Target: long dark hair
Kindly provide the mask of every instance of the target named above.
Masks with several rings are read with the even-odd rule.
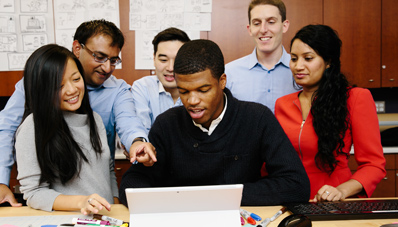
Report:
[[[314,92],[312,100],[311,113],[313,117],[313,126],[318,138],[318,151],[315,157],[315,161],[318,168],[330,174],[334,171],[338,163],[333,152],[337,149],[337,153],[341,153],[345,145],[344,140],[345,134],[349,126],[349,113],[347,105],[347,101],[349,94],[349,84],[346,78],[341,72],[340,53],[342,43],[337,34],[333,29],[325,25],[308,25],[299,30],[291,42],[291,47],[294,40],[299,39],[313,49],[329,66],[324,72],[317,91]]]
[[[76,64],[78,69],[84,81],[84,72],[81,64],[74,54],[65,48],[54,44],[50,44],[38,48],[27,60],[24,71],[25,105],[23,120],[29,115],[33,114],[35,133],[36,152],[41,172],[40,182],[47,182],[51,183],[58,179],[64,184],[75,176],[79,174],[82,161],[89,162],[80,147],[74,139],[64,118],[63,112],[60,108],[60,89],[66,65],[69,59],[73,60]],[[90,141],[97,155],[101,153],[101,143],[94,117],[89,101],[87,92],[84,92],[82,103],[80,107],[76,112],[82,114],[88,114],[88,122],[90,129]]]

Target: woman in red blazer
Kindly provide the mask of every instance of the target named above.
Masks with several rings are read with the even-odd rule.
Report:
[[[311,197],[316,201],[334,201],[341,200],[354,195],[370,197],[379,182],[385,175],[385,161],[381,144],[379,126],[374,101],[368,89],[350,87],[345,77],[340,71],[340,57],[341,41],[335,31],[326,25],[308,25],[297,32],[291,43],[291,57],[290,66],[296,83],[301,91],[279,98],[276,103],[275,110],[276,116],[300,157],[310,179],[311,187]],[[354,155],[358,165],[357,171],[352,175],[348,165],[348,160],[353,144],[354,146]]]

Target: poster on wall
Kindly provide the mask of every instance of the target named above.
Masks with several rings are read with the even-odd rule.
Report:
[[[0,57],[3,61],[0,61],[0,71],[6,71],[23,70],[26,60],[34,50],[43,45],[54,42],[54,30],[53,21],[52,0],[0,0]]]
[[[176,27],[186,32],[191,39],[196,39],[200,38],[200,31],[211,31],[211,25],[212,0],[139,0],[130,0],[130,8],[129,29],[135,31],[135,69],[139,70],[150,69],[154,69],[153,60],[153,50],[152,41],[154,36],[159,32],[170,27]]]
[[[82,23],[86,21],[100,19],[104,19],[113,22],[116,26],[120,28],[119,13],[119,0],[77,0],[73,1],[69,0],[54,0],[54,10],[55,32],[55,42],[59,45],[61,45],[71,50],[74,39],[73,38],[75,32],[78,26]],[[120,64],[115,68],[120,69],[122,64]]]
[[[23,70],[26,60],[34,50],[49,43],[56,43],[65,47],[70,50],[72,46],[74,34],[77,28],[82,22],[95,19],[103,19],[114,22],[116,26],[120,27],[119,16],[119,0],[19,0],[0,0],[0,59],[0,71],[6,71]],[[116,68],[122,68],[120,63]]]

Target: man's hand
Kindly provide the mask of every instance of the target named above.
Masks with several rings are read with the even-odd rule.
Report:
[[[137,161],[141,163],[146,166],[151,166],[157,161],[156,156],[156,152],[155,148],[152,144],[148,142],[136,141],[131,146],[129,150],[130,152],[129,156],[131,164],[135,161]]]
[[[18,207],[22,206],[22,204],[17,202],[17,201],[14,196],[14,195],[10,189],[9,189],[7,185],[1,184],[0,185],[0,204],[6,202],[10,203],[10,205],[14,207]]]

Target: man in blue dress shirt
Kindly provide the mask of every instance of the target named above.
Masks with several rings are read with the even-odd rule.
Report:
[[[254,39],[256,46],[254,50],[251,54],[231,62],[225,66],[225,72],[228,77],[227,86],[235,97],[241,100],[257,102],[267,106],[274,112],[274,107],[276,99],[282,96],[292,93],[296,91],[293,87],[293,78],[289,66],[290,56],[286,51],[282,45],[282,37],[289,27],[289,22],[286,18],[286,9],[284,3],[280,0],[253,0],[250,4],[248,9],[249,21],[247,28],[250,35]]]
[[[172,107],[182,105],[174,76],[174,61],[178,51],[182,45],[190,40],[187,34],[183,31],[179,29],[171,27],[162,31],[155,36],[152,42],[154,49],[154,63],[156,76],[146,76],[134,82],[132,86],[132,92],[136,113],[143,123],[148,133],[157,116]]]
[[[111,22],[103,20],[93,20],[81,24],[76,31],[73,44],[72,51],[79,59],[83,66],[85,74],[84,75],[92,109],[100,115],[106,128],[108,143],[111,153],[111,157],[114,158],[116,132],[120,137],[123,144],[129,149],[132,162],[136,160],[143,163],[148,166],[152,165],[156,158],[154,155],[154,148],[151,144],[146,142],[147,134],[139,118],[135,115],[132,96],[129,85],[123,80],[119,79],[112,75],[117,64],[121,62],[119,55],[124,43],[124,37],[121,31]],[[8,187],[10,176],[11,168],[14,162],[13,156],[14,134],[21,121],[24,110],[25,96],[22,79],[15,86],[15,91],[0,114],[0,203],[8,202],[13,206],[22,206],[15,199],[11,191]]]

